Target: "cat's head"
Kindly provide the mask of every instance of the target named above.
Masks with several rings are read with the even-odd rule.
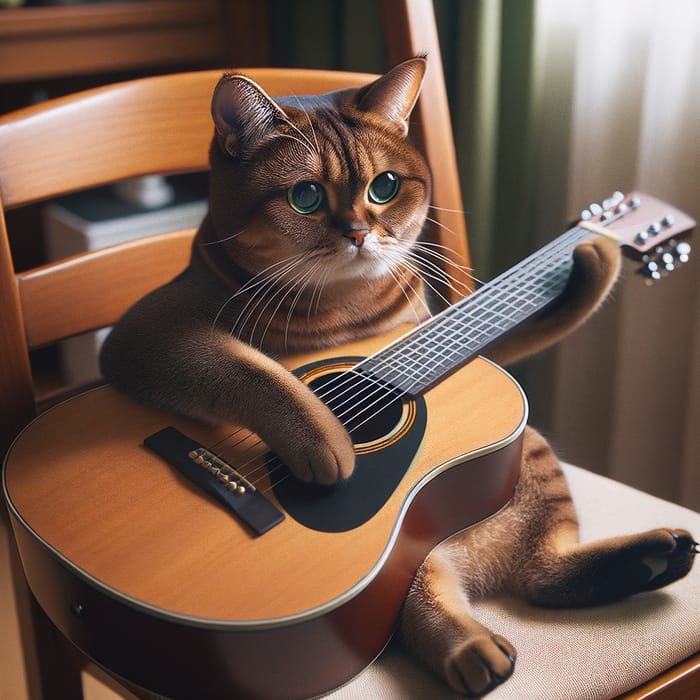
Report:
[[[307,274],[309,283],[380,277],[397,267],[401,254],[421,233],[431,194],[430,172],[424,159],[407,139],[409,117],[420,92],[426,68],[425,59],[419,57],[404,62],[364,88],[343,90],[319,96],[296,96],[272,99],[256,83],[243,75],[227,74],[219,81],[212,99],[212,113],[216,130],[211,152],[210,214],[215,238],[238,265],[251,272]]]

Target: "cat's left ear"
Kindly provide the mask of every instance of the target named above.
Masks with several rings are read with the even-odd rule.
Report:
[[[373,112],[400,129],[404,136],[408,134],[408,120],[419,96],[425,75],[427,61],[425,57],[419,56],[400,63],[372,84],[360,94],[358,106],[362,111]]]
[[[223,149],[232,156],[239,156],[249,147],[253,146],[264,137],[277,129],[280,125],[289,121],[284,111],[260,86],[248,77],[237,74],[225,74],[219,81],[214,91],[211,107],[211,111],[219,141]]]

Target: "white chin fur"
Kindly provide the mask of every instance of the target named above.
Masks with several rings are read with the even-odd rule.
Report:
[[[347,247],[338,254],[333,262],[333,271],[331,277],[337,280],[347,280],[357,278],[376,278],[381,277],[389,273],[390,267],[382,254],[383,246],[379,245],[374,236],[370,233],[361,247],[357,247],[349,241]]]

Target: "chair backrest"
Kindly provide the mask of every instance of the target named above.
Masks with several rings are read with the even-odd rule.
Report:
[[[20,273],[14,271],[3,210],[136,176],[204,170],[208,167],[208,147],[214,130],[209,111],[211,94],[222,71],[204,71],[141,79],[83,92],[10,114],[0,120],[0,282],[2,371],[0,375],[0,414],[7,418],[0,441],[1,449],[35,413],[35,397],[28,351],[84,332],[111,325],[137,298],[173,277],[186,266],[193,230],[149,237],[76,256]],[[344,87],[366,84],[376,76],[356,73],[294,69],[245,69],[270,95],[319,93]],[[455,259],[464,265],[468,259],[463,218],[437,210],[434,217],[438,223],[427,236],[453,250]],[[462,209],[456,170],[448,177],[441,157],[435,184],[434,204],[446,209]],[[435,120],[417,119],[416,141],[424,146],[431,143],[446,115],[435,115]]]

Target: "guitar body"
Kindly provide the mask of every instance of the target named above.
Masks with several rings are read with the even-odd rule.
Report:
[[[521,389],[505,371],[478,357],[421,397],[401,399],[392,416],[357,444],[358,468],[349,484],[334,488],[309,487],[291,482],[281,486],[274,470],[263,466],[268,456],[264,446],[242,431],[217,451],[230,463],[258,471],[257,489],[282,515],[281,522],[257,535],[229,511],[143,444],[146,438],[170,425],[203,445],[213,445],[234,431],[231,426],[206,426],[169,416],[132,402],[105,386],[57,406],[36,419],[16,440],[5,462],[3,484],[27,580],[39,603],[62,632],[96,662],[150,690],[174,698],[304,698],[327,692],[354,677],[380,653],[392,634],[413,575],[431,548],[448,536],[489,516],[509,502],[518,476],[527,405]],[[372,354],[396,334],[284,360],[289,369],[304,367],[301,378],[309,383],[352,362],[345,359]]]

